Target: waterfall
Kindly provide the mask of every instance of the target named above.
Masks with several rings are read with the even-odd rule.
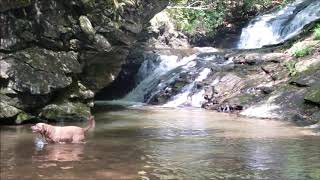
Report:
[[[204,102],[203,96],[204,98],[204,90],[201,90],[201,91],[194,94],[192,94],[192,90],[195,86],[197,82],[200,82],[206,79],[209,74],[210,74],[211,70],[208,68],[204,68],[199,74],[195,81],[189,84],[182,89],[181,93],[180,93],[172,98],[172,100],[162,106],[167,107],[177,107],[183,105],[189,105],[195,107],[201,107],[203,100]]]
[[[159,86],[160,79],[159,78],[167,72],[176,67],[183,62],[178,62],[178,57],[173,55],[172,56],[162,55],[157,55],[155,56],[148,56],[145,61],[144,61],[140,67],[136,76],[137,81],[140,82],[137,87],[132,90],[129,94],[125,96],[122,100],[126,101],[137,102],[144,102],[145,100],[145,95],[149,93],[157,86]]]
[[[172,107],[185,106],[200,107],[204,101],[204,91],[202,88],[198,88],[198,84],[206,80],[214,67],[223,66],[232,63],[229,59],[225,59],[224,56],[216,52],[202,52],[200,53],[196,53],[190,56],[184,57],[179,59],[178,56],[159,55],[155,56],[146,56],[145,60],[141,65],[136,76],[136,80],[140,83],[134,89],[121,100],[123,102],[133,102],[152,103],[154,99],[163,96],[168,98],[165,101],[157,103],[165,107]],[[167,95],[165,94],[171,92]]]
[[[238,46],[239,49],[247,49],[260,48],[266,45],[270,45],[277,44],[281,43],[301,33],[304,27],[312,22],[316,21],[320,19],[320,0],[297,0],[290,4],[279,10],[266,14],[257,17],[251,21],[247,27],[243,29]]]

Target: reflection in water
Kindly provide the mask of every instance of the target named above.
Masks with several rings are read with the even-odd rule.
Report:
[[[49,144],[44,146],[42,150],[36,152],[32,158],[33,161],[41,161],[39,162],[54,161],[62,162],[65,161],[80,161],[84,152],[84,145],[82,144]]]
[[[299,128],[278,122],[248,119],[205,111],[193,110],[178,110],[145,108],[143,109],[130,109],[118,111],[103,111],[96,114],[97,125],[94,132],[89,133],[86,144],[52,144],[37,148],[35,141],[37,137],[31,133],[29,127],[1,127],[1,179],[51,179],[55,180],[60,179],[202,179],[270,179],[274,180],[281,179],[320,179],[320,137],[303,135]]]

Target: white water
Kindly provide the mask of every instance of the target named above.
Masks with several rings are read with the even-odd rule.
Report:
[[[185,58],[180,61],[178,61],[178,57],[174,56],[161,55],[159,56],[154,59],[150,58],[144,61],[139,69],[137,76],[138,81],[141,81],[135,89],[134,89],[127,95],[122,99],[125,101],[142,102],[146,101],[144,95],[149,92],[153,90],[156,86],[161,86],[161,81],[160,77],[169,71],[179,66],[187,63],[190,59],[186,58]]]
[[[160,56],[146,56],[147,58],[141,66],[135,78],[140,82],[135,89],[118,102],[136,102],[149,103],[152,99],[154,97],[168,90],[169,91],[171,87],[170,85],[178,80],[183,74],[187,74],[188,77],[193,77],[179,91],[179,92],[168,100],[163,106],[166,107],[173,107],[184,106],[201,107],[204,100],[204,90],[197,89],[197,84],[205,80],[212,71],[210,68],[216,66],[223,66],[231,63],[231,61],[220,58],[222,57],[213,52],[207,53],[197,53],[187,57],[180,59],[176,56],[158,55]],[[184,77],[184,81],[189,79]]]
[[[239,49],[247,49],[260,48],[266,45],[278,44],[283,42],[299,34],[303,29],[307,25],[315,21],[320,19],[320,0],[297,0],[293,3],[288,5],[280,10],[267,14],[258,17],[252,20],[248,27],[244,28],[242,32],[238,46]]]
[[[201,106],[204,101],[204,90],[201,90],[200,92],[193,94],[192,95],[192,90],[196,84],[196,82],[200,82],[206,79],[209,74],[210,74],[211,70],[207,68],[204,68],[199,74],[195,81],[192,83],[186,86],[182,89],[182,93],[179,94],[173,97],[172,100],[162,106],[167,107],[177,107],[183,105],[188,105],[194,107],[201,107]]]

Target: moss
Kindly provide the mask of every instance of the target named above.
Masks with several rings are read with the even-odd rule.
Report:
[[[308,91],[304,98],[306,101],[318,104],[320,105],[320,85],[316,85],[312,87],[308,90]]]
[[[178,90],[185,86],[186,84],[186,82],[182,81],[176,81],[174,85],[174,87],[177,91]]]
[[[310,178],[313,179],[320,179],[320,169],[316,169],[312,171],[311,171],[309,175]]]
[[[320,40],[320,23],[318,23],[315,28],[314,31],[314,39],[316,40]]]
[[[255,98],[256,98],[256,96],[252,94],[243,94],[241,95],[240,95],[234,98],[229,102],[231,102],[235,104],[241,105],[245,105],[249,103]]]
[[[316,64],[318,65],[314,65],[309,67],[304,71],[301,73],[307,74],[311,74],[319,71],[320,69],[320,64]]]
[[[310,54],[313,50],[313,48],[309,46],[305,47],[303,47],[295,49],[293,53],[294,56],[297,57],[297,58],[306,56]]]
[[[84,8],[87,12],[92,12],[95,8],[96,3],[95,0],[81,0],[82,4],[83,4]]]
[[[40,114],[40,116],[45,118],[48,119],[56,120],[63,119],[86,119],[90,114],[90,107],[85,104],[78,102],[63,102],[65,103],[53,104],[49,105],[42,109],[42,111]]]
[[[20,7],[21,6],[27,6],[31,4],[31,0],[19,0]]]
[[[7,102],[0,102],[0,118],[10,118],[16,116],[19,112],[20,114],[21,110],[8,104]]]
[[[34,118],[35,117],[27,113],[23,112],[22,112],[18,114],[15,121],[16,124],[20,124],[23,123],[23,122]]]
[[[289,76],[295,76],[299,73],[298,72],[296,69],[296,61],[289,61],[285,62],[285,65],[289,72]]]

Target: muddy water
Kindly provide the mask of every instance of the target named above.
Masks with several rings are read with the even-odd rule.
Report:
[[[149,108],[141,109],[126,109],[109,111],[101,110],[95,114],[97,123],[94,131],[88,133],[86,144],[72,145],[68,144],[43,146],[37,136],[31,133],[29,126],[1,126],[1,180],[8,179],[50,179],[54,180],[63,179],[179,179],[270,179],[292,179],[296,180],[309,179],[320,179],[320,137],[307,135],[305,130],[278,122],[242,118],[200,110],[176,110]]]

